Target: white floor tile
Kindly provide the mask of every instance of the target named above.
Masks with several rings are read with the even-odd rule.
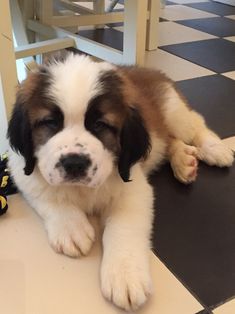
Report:
[[[235,20],[235,15],[231,15],[227,16],[224,17],[229,18]]]
[[[156,276],[155,286],[156,300],[153,300],[154,307],[152,308],[157,311],[150,313],[168,314],[172,313],[189,314],[193,314],[198,312],[202,310],[202,306],[198,302],[190,293],[175,277],[166,267],[156,256],[152,255],[152,266],[153,272]],[[145,311],[142,312],[145,314]]]
[[[73,259],[55,253],[49,245],[43,225],[40,219],[27,204],[20,195],[9,196],[9,213],[0,219],[0,239],[8,239],[1,242],[0,259],[0,297],[1,313],[8,314],[18,313],[27,314],[38,313],[49,314],[53,313],[62,314],[66,313],[73,314],[81,313],[86,314],[96,313],[109,314],[123,314],[127,313],[118,309],[104,299],[100,290],[99,272],[101,259],[101,240],[98,232],[97,240],[89,255],[80,259]],[[151,271],[154,284],[154,293],[145,306],[135,313],[142,314],[151,314],[155,313],[168,314],[172,313],[191,314],[201,311],[202,307],[189,292],[156,257],[152,252],[150,256],[151,264]]]
[[[161,17],[172,21],[183,20],[192,19],[203,18],[212,17],[216,17],[217,15],[203,11],[192,8],[182,5],[171,5],[167,6],[163,9],[161,9],[160,14]]]
[[[188,79],[210,75],[216,74],[211,71],[199,66],[192,63],[188,61],[173,55],[160,49],[159,50],[146,52],[146,66],[150,68],[155,68],[160,70],[167,74],[172,80],[176,81]]]
[[[162,22],[158,24],[159,29],[158,34],[159,38],[158,39],[158,45],[161,46],[173,44],[177,44],[181,43],[190,42],[215,38],[217,38],[217,37],[194,29],[174,22],[168,21],[164,22]],[[120,27],[115,27],[116,30],[123,32],[124,28],[123,26],[118,26]]]
[[[235,36],[231,36],[227,37],[224,37],[224,39],[234,42],[235,42]]]
[[[192,28],[188,27],[172,22],[163,22],[159,23],[159,46],[163,46],[165,45],[182,43],[196,41],[209,39],[216,38],[215,36],[196,30]]]
[[[225,76],[231,79],[235,80],[235,71],[231,71],[229,72],[223,73],[223,76]]]
[[[232,300],[228,302],[214,310],[213,311],[214,314],[234,314],[235,312],[235,300]]]

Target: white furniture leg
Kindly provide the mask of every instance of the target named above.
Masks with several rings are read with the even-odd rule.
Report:
[[[105,0],[95,0],[93,6],[94,4],[94,14],[104,14],[105,10]],[[98,29],[100,29],[104,28],[105,25],[103,24],[98,25],[94,26]]]
[[[147,22],[147,30],[146,49],[149,50],[156,50],[158,46],[158,27],[159,23],[160,7],[160,1],[158,0],[148,0],[148,4],[149,18]]]
[[[1,84],[2,92],[6,110],[7,115],[9,118],[15,99],[16,88],[18,83],[16,68],[14,48],[13,42],[12,29],[11,16],[10,12],[9,1],[0,1],[0,47],[4,47],[0,49],[0,64]]]
[[[133,64],[144,65],[145,58],[146,36],[147,14],[148,0],[125,0],[124,13],[124,28],[123,51],[123,62],[126,64]]]

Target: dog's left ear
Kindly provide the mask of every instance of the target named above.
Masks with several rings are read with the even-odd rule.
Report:
[[[28,115],[22,104],[18,101],[15,105],[10,121],[9,120],[8,135],[9,141],[11,146],[15,151],[20,153],[24,157],[25,161],[25,167],[24,169],[25,175],[29,175],[33,172],[35,164],[35,160],[34,153],[32,137],[31,132],[31,128]]]
[[[139,160],[146,157],[151,147],[149,135],[145,127],[144,122],[139,113],[136,109],[130,107],[130,110],[122,128],[120,136],[120,142],[121,150],[119,158],[118,167],[119,173],[124,182],[129,182],[130,170],[131,166],[135,164]]]

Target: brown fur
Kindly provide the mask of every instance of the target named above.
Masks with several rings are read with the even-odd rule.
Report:
[[[171,80],[166,77],[165,75],[160,72],[143,68],[131,67],[121,67],[120,72],[123,78],[126,82],[124,92],[128,101],[130,105],[135,107],[139,110],[147,128],[149,133],[154,133],[163,138],[167,138],[167,129],[164,120],[164,116],[162,111],[162,107],[166,99],[167,90],[172,84]]]
[[[37,123],[47,117],[50,117],[55,106],[53,102],[47,95],[47,88],[49,84],[50,80],[50,76],[48,72],[45,67],[40,67],[35,71],[29,73],[27,78],[19,87],[17,94],[17,102],[22,106],[26,113],[28,117],[31,126],[32,132],[32,138],[35,150],[40,145],[44,144],[52,135],[52,132],[48,128],[41,126],[40,128]]]

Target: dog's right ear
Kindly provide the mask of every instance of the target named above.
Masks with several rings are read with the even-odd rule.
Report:
[[[12,149],[23,156],[25,160],[25,167],[24,169],[25,175],[29,175],[33,172],[35,165],[35,161],[33,144],[31,127],[28,115],[24,105],[20,102],[19,95],[17,101],[14,108],[10,121],[9,120],[8,135],[9,141]]]

